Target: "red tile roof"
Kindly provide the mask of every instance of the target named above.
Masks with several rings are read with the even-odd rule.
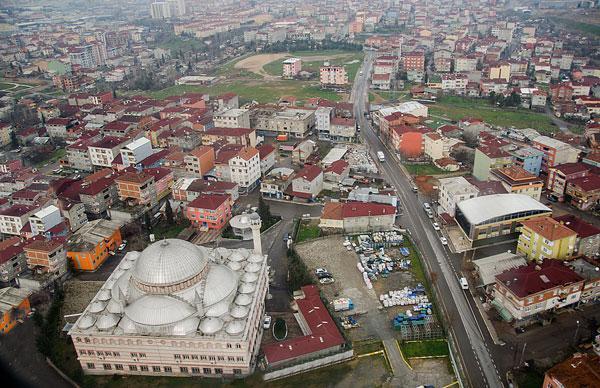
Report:
[[[569,175],[578,173],[590,170],[591,166],[584,163],[577,162],[575,163],[567,163],[559,165],[553,167],[553,169],[560,171],[561,173],[565,175]]]
[[[324,205],[321,218],[324,219],[341,220],[343,219],[342,214],[342,210],[343,204],[339,202],[328,202],[324,204]]]
[[[562,216],[558,216],[552,217],[557,221],[562,223],[570,229],[576,232],[579,238],[585,238],[596,235],[600,234],[600,228],[595,227],[594,225],[590,224],[575,216],[571,214],[566,214]]]
[[[508,270],[496,276],[497,281],[502,284],[518,297],[523,298],[547,290],[579,282],[584,280],[581,276],[565,265],[561,261],[549,260],[545,260],[540,264],[533,262],[527,265]]]
[[[275,147],[271,144],[267,143],[260,146],[256,147],[258,149],[261,160],[263,159],[275,151]]]
[[[0,215],[7,216],[11,216],[20,217],[38,208],[37,206],[21,205],[14,205],[4,210],[0,210]]]
[[[305,298],[296,300],[299,312],[303,317],[310,331],[309,335],[293,338],[280,342],[267,345],[263,347],[263,352],[268,363],[273,364],[284,361],[289,360],[312,353],[339,346],[345,342],[334,321],[334,319],[329,313],[320,298],[318,288],[313,285],[301,287]]]
[[[546,217],[537,217],[526,220],[522,222],[522,225],[548,240],[553,241],[561,240],[561,239],[576,235],[576,232],[550,217],[544,216]]]
[[[323,171],[326,173],[334,173],[339,175],[343,173],[345,169],[349,166],[348,162],[344,160],[339,160],[335,161],[328,167]]]
[[[375,203],[355,202],[344,203],[342,210],[342,217],[345,218],[386,215],[395,214],[397,209],[394,206],[382,204]]]
[[[215,210],[219,208],[224,203],[230,198],[226,195],[214,194],[203,194],[198,197],[189,203],[188,207],[200,209],[204,209]]]
[[[573,185],[587,192],[592,191],[600,190],[600,175],[588,175],[588,176],[571,179],[567,181],[568,185]]]
[[[294,179],[297,179],[302,178],[308,181],[312,181],[318,176],[322,173],[322,171],[318,166],[314,165],[306,164],[304,168],[299,171]]]

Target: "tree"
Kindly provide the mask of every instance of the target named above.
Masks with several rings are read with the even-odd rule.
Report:
[[[172,211],[171,205],[169,200],[167,199],[165,206],[165,214],[167,222],[168,225],[172,225],[174,222],[173,209]]]
[[[118,98],[117,95],[116,89],[114,88],[113,87],[112,94],[113,98],[116,99]]]
[[[149,212],[146,212],[144,215],[144,223],[147,230],[150,231],[152,228],[151,222],[151,218]]]
[[[10,134],[11,142],[11,146],[13,149],[18,148],[19,145],[17,135],[15,130],[12,130]]]
[[[261,218],[263,224],[267,223],[271,222],[270,221],[273,217],[270,211],[270,209],[268,205],[260,195],[259,198],[258,211],[258,214]]]

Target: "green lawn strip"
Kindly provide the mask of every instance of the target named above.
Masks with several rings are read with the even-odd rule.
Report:
[[[47,159],[41,160],[42,161],[36,163],[35,166],[39,168],[40,167],[48,163],[51,163],[57,161],[63,157],[64,157],[66,153],[66,149],[62,148],[60,148],[54,150]]]
[[[318,225],[308,225],[302,222],[301,221],[298,234],[298,238],[297,242],[299,242],[319,237],[321,231]]]
[[[490,124],[506,127],[513,126],[517,128],[532,128],[545,133],[552,133],[557,131],[558,129],[547,115],[519,108],[508,108],[504,109],[491,106],[486,100],[447,96],[442,98],[435,104],[429,106],[429,114],[435,116],[444,116],[456,121],[468,117],[479,118]]]
[[[165,223],[161,223],[154,227],[152,229],[151,233],[153,233],[156,239],[161,239],[174,238],[178,236],[180,232],[184,230],[185,228],[189,226],[189,222],[182,222],[180,223],[175,223],[172,225],[168,225]]]
[[[6,90],[13,89],[15,86],[15,84],[0,82],[0,90]]]
[[[355,355],[367,354],[383,350],[384,348],[382,340],[369,340],[365,341],[354,342],[352,345],[353,349],[354,349]]]
[[[403,163],[403,165],[411,175],[419,176],[420,175],[439,175],[447,172],[439,168],[432,164],[413,164]]]
[[[557,23],[565,26],[571,29],[573,28],[582,32],[598,36],[600,36],[600,25],[585,23],[578,21],[565,18],[555,17],[551,17],[550,19]]]
[[[448,343],[444,340],[424,340],[420,341],[409,341],[401,342],[401,347],[403,354],[408,358],[421,357],[440,357],[449,356],[449,352]]]

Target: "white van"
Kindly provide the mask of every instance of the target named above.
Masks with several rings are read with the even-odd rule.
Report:
[[[426,212],[429,212],[431,209],[430,204],[426,202],[424,204],[423,202],[423,207]]]
[[[459,280],[460,285],[463,290],[468,290],[469,288],[467,280],[465,277],[461,277]]]

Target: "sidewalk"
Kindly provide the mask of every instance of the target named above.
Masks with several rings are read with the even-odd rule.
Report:
[[[472,294],[471,295],[474,301],[488,331],[495,345],[501,345],[499,346],[505,345],[505,342],[500,339],[497,333],[493,324],[489,318],[487,313],[484,308],[479,298]]]

